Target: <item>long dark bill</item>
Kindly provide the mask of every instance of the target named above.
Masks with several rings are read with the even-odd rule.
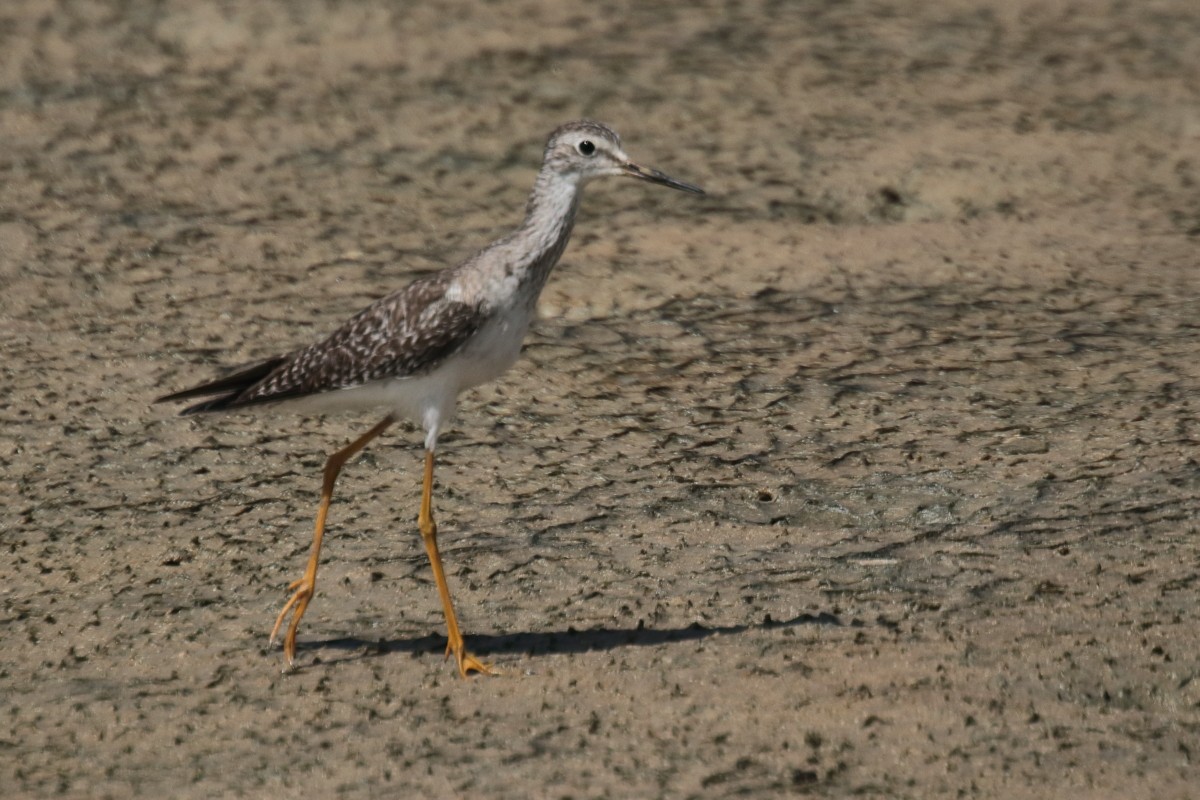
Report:
[[[674,179],[657,170],[643,167],[630,163],[624,166],[624,172],[629,176],[682,191],[698,194],[705,194],[703,188]]]

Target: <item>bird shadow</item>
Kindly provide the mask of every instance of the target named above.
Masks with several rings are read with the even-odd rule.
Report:
[[[706,626],[696,622],[686,627],[661,629],[645,627],[642,621],[632,628],[597,628],[579,631],[569,626],[566,630],[493,635],[475,634],[467,637],[471,652],[479,657],[503,653],[533,656],[608,651],[630,647],[642,647],[681,642],[702,640],[716,635],[736,635],[749,631],[793,628],[804,625],[841,627],[844,623],[835,615],[822,611],[817,614],[802,614],[787,620],[774,620],[768,615],[759,623],[724,626]],[[427,635],[419,637],[373,640],[356,637],[340,637],[300,643],[297,649],[301,651],[342,651],[345,655],[332,658],[316,657],[308,666],[327,666],[345,662],[398,653],[420,654],[445,652],[447,638],[440,635]]]

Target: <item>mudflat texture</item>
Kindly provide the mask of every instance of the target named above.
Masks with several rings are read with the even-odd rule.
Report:
[[[0,6],[0,480],[0,787],[5,798],[421,797],[590,798],[849,797],[1195,797],[1200,753],[1200,408],[1200,8],[1193,0],[694,3],[676,10],[637,2],[12,2]],[[181,419],[150,400],[244,362],[306,344],[373,299],[461,258],[517,223],[548,131],[582,115],[612,123],[635,159],[710,189],[705,199],[617,179],[590,186],[574,240],[547,288],[524,358],[501,382],[469,394],[442,448],[436,502],[449,576],[471,647],[504,675],[463,681],[443,659],[443,617],[417,532],[420,435],[398,428],[349,465],[338,487],[316,598],[302,627],[297,671],[286,676],[266,634],[307,554],[323,459],[377,420],[260,415]]]

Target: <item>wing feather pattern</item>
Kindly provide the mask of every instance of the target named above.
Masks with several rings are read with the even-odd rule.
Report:
[[[270,403],[361,385],[386,378],[401,378],[426,374],[460,349],[480,327],[484,317],[481,307],[447,299],[450,275],[444,273],[418,280],[361,311],[323,340],[305,348],[241,369],[226,377],[159,398],[159,402],[214,395],[211,399],[184,409],[183,415]]]

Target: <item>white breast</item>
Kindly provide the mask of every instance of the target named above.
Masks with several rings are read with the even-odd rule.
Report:
[[[446,366],[456,372],[460,391],[494,379],[507,370],[519,357],[523,341],[530,323],[529,315],[522,308],[519,313],[498,314],[491,317],[464,348],[451,360],[455,363]]]

